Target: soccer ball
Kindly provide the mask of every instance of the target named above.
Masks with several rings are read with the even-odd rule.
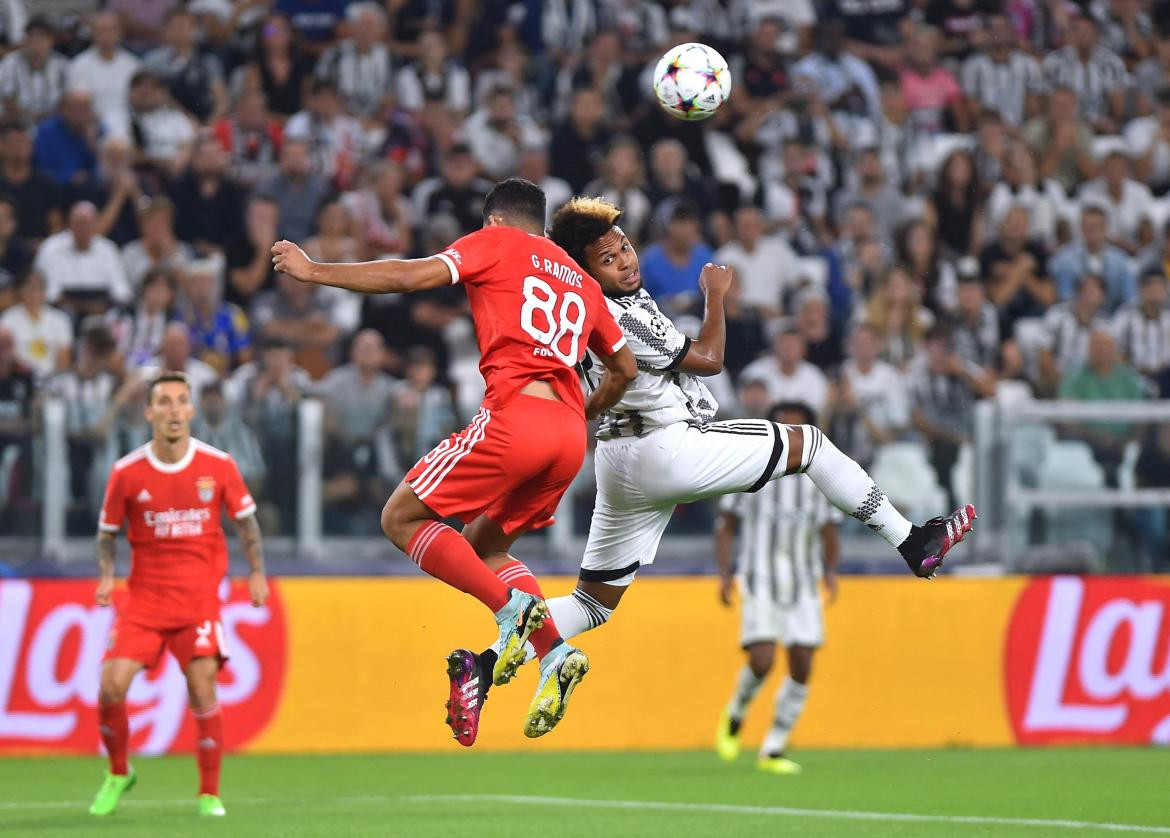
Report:
[[[659,61],[654,72],[654,91],[661,106],[674,117],[688,121],[705,120],[712,116],[727,99],[731,90],[731,75],[726,61],[720,53],[705,44],[697,43],[684,43],[669,50]]]

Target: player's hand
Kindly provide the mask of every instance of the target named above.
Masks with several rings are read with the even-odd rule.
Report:
[[[265,574],[260,571],[253,571],[249,574],[248,581],[248,586],[251,603],[254,607],[261,607],[265,605],[269,597],[269,588]]]
[[[720,586],[719,597],[722,604],[726,607],[731,607],[733,603],[735,588],[734,578],[731,576],[722,576],[720,579]]]
[[[95,600],[98,606],[103,607],[108,607],[112,601],[112,596],[115,586],[115,579],[112,577],[106,577],[102,576],[99,580],[95,593]]]
[[[711,263],[707,263],[702,269],[699,280],[700,289],[706,294],[726,294],[730,287],[734,277],[734,269],[730,266],[722,266]]]
[[[825,572],[822,580],[826,594],[826,600],[827,604],[832,605],[837,600],[838,594],[838,577],[835,571]]]
[[[314,263],[299,246],[286,240],[282,240],[275,243],[271,249],[274,269],[287,274],[300,281],[310,281]]]

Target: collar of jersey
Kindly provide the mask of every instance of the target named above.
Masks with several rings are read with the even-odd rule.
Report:
[[[144,447],[147,460],[154,469],[161,472],[171,474],[183,471],[192,462],[196,448],[196,444],[194,438],[189,438],[188,450],[180,460],[174,463],[166,463],[157,458],[152,449],[152,444],[148,442]]]

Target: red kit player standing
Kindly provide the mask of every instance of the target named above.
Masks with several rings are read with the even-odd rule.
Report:
[[[116,535],[125,523],[131,548],[128,602],[119,609],[102,667],[99,703],[100,728],[111,766],[89,812],[94,815],[112,814],[122,794],[133,786],[137,777],[128,764],[129,727],[125,699],[132,680],[142,668],[154,668],[166,648],[174,655],[186,675],[190,704],[196,723],[200,783],[198,803],[200,815],[224,816],[218,788],[224,728],[216,697],[216,678],[227,657],[219,615],[218,587],[228,568],[228,552],[220,520],[222,506],[236,522],[238,534],[251,568],[248,583],[253,606],[262,606],[269,598],[255,505],[231,456],[190,436],[194,408],[186,374],[165,371],[149,384],[145,415],[152,428],[152,441],[116,462],[109,476],[99,524],[97,551],[101,575],[95,597],[100,606],[110,606],[114,589]]]
[[[478,692],[487,690],[489,670],[494,684],[509,682],[524,660],[524,642],[531,642],[542,662],[539,684],[525,723],[525,734],[534,738],[550,731],[561,719],[571,693],[589,667],[586,656],[561,640],[532,573],[507,553],[520,534],[549,525],[560,499],[582,465],[586,443],[585,422],[616,402],[636,375],[636,362],[605,302],[599,285],[559,247],[543,236],[546,197],[538,185],[518,178],[498,183],[484,200],[484,228],[462,238],[437,256],[408,260],[393,259],[353,264],[318,264],[293,243],[282,241],[272,247],[274,267],[299,280],[369,293],[408,292],[464,284],[476,330],[486,391],[482,406],[468,427],[439,444],[410,470],[385,505],[381,518],[384,533],[425,572],[475,597],[494,613],[500,632],[500,652],[493,662],[460,650],[448,656],[451,693],[449,723],[461,744],[471,745],[478,729]],[[586,405],[575,368],[589,347],[607,366],[606,376]],[[461,534],[440,522],[450,516],[468,523]]]

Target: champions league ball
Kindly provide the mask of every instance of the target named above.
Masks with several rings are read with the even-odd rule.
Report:
[[[731,75],[726,61],[720,53],[708,46],[700,43],[684,43],[669,50],[659,61],[654,72],[654,91],[661,106],[674,117],[688,121],[704,120],[712,116],[727,99],[731,91]]]

